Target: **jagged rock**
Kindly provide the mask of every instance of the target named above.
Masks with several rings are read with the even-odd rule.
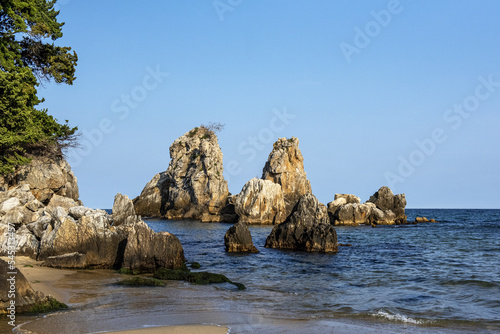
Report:
[[[50,301],[53,297],[45,297],[43,293],[33,290],[29,283],[23,274],[18,268],[10,268],[9,264],[0,258],[0,314],[8,315],[11,314],[14,316],[11,320],[15,319],[15,315],[22,313],[29,312],[34,305]],[[15,307],[12,311],[8,309],[11,307],[11,292],[15,294]],[[7,274],[10,272],[16,272],[15,275]]]
[[[282,188],[279,184],[270,181],[253,178],[244,185],[235,202],[235,212],[239,217],[239,221],[248,224],[278,224],[282,222],[286,219],[285,212],[286,211]]]
[[[254,253],[259,252],[254,245],[252,240],[251,233],[247,225],[244,222],[240,221],[228,229],[225,235],[224,240],[226,252],[249,252]]]
[[[159,268],[163,268],[176,269],[182,267],[185,261],[184,256],[183,249],[180,242],[176,236],[167,232],[162,232],[156,233],[143,222],[139,221],[130,225],[125,245],[123,260],[121,267],[133,270],[147,271],[152,272]]]
[[[226,203],[224,207],[221,211],[221,221],[224,222],[229,223],[233,223],[233,224],[237,222],[239,218],[238,214],[236,213],[236,209],[235,204],[238,197],[238,195],[232,195],[230,193],[226,200]]]
[[[54,194],[47,205],[48,209],[49,208],[61,207],[68,211],[71,207],[78,206],[77,202],[71,198],[66,197],[55,194]]]
[[[156,175],[146,186],[139,197],[133,200],[137,214],[145,216],[164,216],[169,219],[199,219],[205,222],[217,222],[222,221],[221,211],[225,206],[228,195],[227,181],[223,177],[222,153],[215,134],[204,127],[197,127],[177,139],[170,147],[170,154],[171,160],[167,171]]]
[[[44,265],[48,267],[58,268],[71,269],[83,269],[87,267],[86,259],[86,255],[75,252],[56,256],[50,256],[45,260]]]
[[[278,184],[282,187],[286,210],[284,216],[287,217],[289,215],[301,196],[311,192],[311,187],[304,170],[303,161],[303,157],[299,148],[299,140],[293,136],[291,139],[281,138],[273,144],[273,149],[270,154],[263,170],[262,179],[271,181]]]
[[[267,237],[265,247],[308,251],[337,252],[338,250],[337,234],[334,228],[330,223],[326,206],[318,201],[314,195],[310,194],[306,194],[301,197],[288,218],[282,223],[274,227],[270,235]]]
[[[125,221],[127,217],[131,216],[135,216],[136,214],[132,200],[129,199],[127,195],[123,195],[119,193],[115,196],[112,210],[114,223],[112,224],[115,226],[119,226]]]
[[[363,204],[359,203],[350,203],[342,206],[332,215],[329,216],[333,218],[333,225],[348,225],[357,226],[360,224],[371,224],[371,217],[373,210],[376,206],[372,203],[367,203]]]
[[[165,204],[168,197],[168,187],[169,183],[167,181],[168,177],[166,172],[155,174],[152,180],[147,183],[140,195],[133,200],[136,213],[146,217],[160,217],[165,215]]]
[[[4,213],[4,214],[17,207],[21,205],[21,203],[19,199],[15,197],[12,197],[2,203],[0,207],[0,212]]]
[[[5,188],[9,188],[27,184],[31,187],[31,192],[41,203],[48,204],[54,194],[71,198],[76,201],[79,197],[77,181],[68,163],[63,158],[56,158],[52,159],[44,157],[40,158],[34,158],[29,164],[17,167],[15,172],[11,175],[0,177],[0,183]]]
[[[92,211],[92,210],[86,207],[82,206],[77,206],[69,208],[69,215],[75,219],[77,220],[84,216],[88,213]]]
[[[370,202],[375,204],[377,208],[385,212],[390,210],[396,216],[391,224],[398,223],[406,223],[405,207],[407,203],[405,198],[405,194],[394,195],[391,189],[383,185],[374,195],[373,194],[367,202]]]
[[[340,207],[347,204],[354,204],[359,203],[361,202],[360,198],[354,195],[348,194],[335,194],[334,201],[330,202],[327,204],[327,208],[330,218],[333,223],[335,215],[335,214]]]

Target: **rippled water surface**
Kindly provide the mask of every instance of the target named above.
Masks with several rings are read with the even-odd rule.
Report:
[[[391,322],[402,322],[419,326],[461,326],[486,330],[500,330],[500,210],[406,210],[410,220],[418,215],[436,219],[440,222],[414,225],[367,227],[336,227],[339,243],[351,243],[353,247],[341,247],[337,254],[320,254],[285,251],[264,248],[265,239],[273,227],[267,226],[251,226],[254,243],[261,253],[244,255],[227,254],[224,250],[223,237],[230,224],[209,224],[192,221],[146,220],[155,231],[168,231],[175,234],[182,242],[188,262],[196,261],[203,265],[201,269],[225,274],[231,279],[245,284],[248,289],[229,298],[237,299],[242,308],[280,317],[292,317],[296,319],[322,319],[339,318],[380,319]]]

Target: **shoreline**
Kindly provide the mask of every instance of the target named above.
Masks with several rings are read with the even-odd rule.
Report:
[[[200,333],[216,334],[229,333],[297,333],[312,332],[321,334],[334,332],[350,334],[371,333],[470,333],[474,331],[437,327],[415,326],[410,324],[372,321],[352,318],[310,319],[275,318],[265,310],[255,310],[242,304],[235,292],[214,286],[194,286],[183,282],[169,281],[165,287],[152,288],[131,288],[117,287],[114,283],[124,276],[110,270],[68,270],[40,267],[41,263],[26,257],[18,257],[16,261],[19,269],[27,278],[33,288],[46,294],[50,294],[69,305],[70,309],[39,316],[20,316],[16,321],[18,333],[52,334],[57,333],[88,334],[109,333],[122,334],[148,334],[165,333],[169,334]]]

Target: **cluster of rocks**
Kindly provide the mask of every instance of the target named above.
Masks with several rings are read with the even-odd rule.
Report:
[[[382,187],[363,204],[358,196],[347,194],[335,194],[334,201],[328,203],[328,211],[332,224],[337,225],[344,225],[357,226],[361,224],[370,225],[382,225],[403,224],[407,223],[407,217],[405,214],[406,199],[404,194],[394,195],[389,187]]]
[[[145,224],[136,214],[131,200],[119,193],[115,198],[112,216],[102,210],[94,210],[83,206],[72,198],[59,195],[55,192],[43,202],[36,197],[42,194],[48,194],[52,188],[33,187],[22,178],[20,184],[13,184],[9,190],[0,191],[0,255],[4,256],[8,254],[9,246],[15,245],[16,255],[25,255],[37,260],[46,261],[46,265],[63,268],[85,268],[89,267],[106,268],[128,268],[133,270],[152,271],[160,267],[179,268],[184,264],[183,250],[179,240],[172,234],[165,232],[156,233]],[[36,171],[45,168],[36,160],[23,168]],[[14,234],[9,233],[13,226],[15,230]],[[64,173],[72,175],[69,168]],[[47,186],[52,187],[52,183],[46,182]]]

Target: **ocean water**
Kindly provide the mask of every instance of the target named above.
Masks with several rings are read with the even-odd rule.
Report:
[[[193,221],[145,220],[156,231],[170,231],[180,239],[188,262],[199,262],[204,270],[224,274],[232,280],[246,285],[248,290],[226,295],[227,300],[213,307],[224,309],[226,304],[257,315],[256,322],[261,314],[270,317],[309,320],[349,319],[367,322],[399,323],[418,328],[428,327],[462,329],[478,332],[500,332],[500,210],[441,210],[407,209],[409,221],[420,215],[436,219],[440,223],[424,223],[416,225],[341,227],[336,227],[339,243],[352,244],[352,247],[340,247],[337,254],[323,254],[267,249],[263,246],[272,226],[250,226],[255,246],[261,251],[256,254],[227,254],[224,250],[223,237],[230,225],[214,223],[210,224]]]

